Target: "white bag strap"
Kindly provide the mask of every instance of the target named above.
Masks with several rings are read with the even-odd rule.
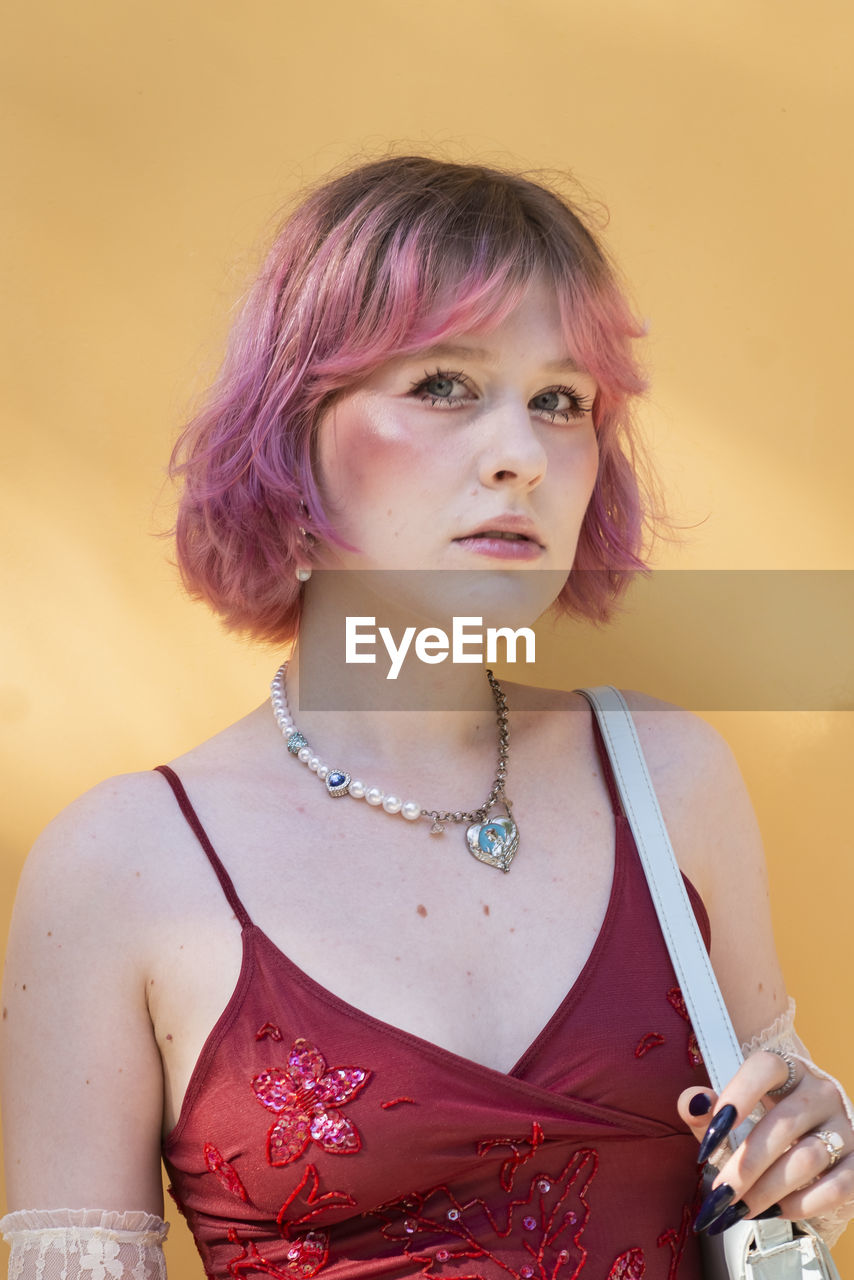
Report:
[[[618,690],[609,685],[575,690],[589,702],[596,716],[610,760],[624,812],[630,824],[660,924],[711,1082],[717,1093],[743,1063],[743,1055],[710,962],[665,825],[629,708]],[[785,1263],[779,1255],[769,1274],[775,1277],[790,1274],[785,1268],[799,1258],[792,1277],[813,1273],[808,1266],[801,1270],[801,1248],[793,1237],[791,1221],[783,1219],[739,1224],[723,1234],[728,1252],[751,1241],[760,1253],[750,1257],[751,1265],[779,1250],[790,1255]],[[816,1261],[816,1277],[835,1275],[832,1260],[825,1254],[823,1273]],[[746,1120],[731,1136],[737,1144],[752,1126]],[[743,1258],[739,1267],[730,1259],[730,1275],[742,1275]],[[757,1266],[757,1276],[767,1274]]]
[[[575,691],[585,696],[595,713],[610,760],[623,809],[630,823],[658,918],[713,1087],[718,1092],[742,1064],[743,1056],[707,954],[681,874],[678,867],[628,706],[619,691],[609,685]]]

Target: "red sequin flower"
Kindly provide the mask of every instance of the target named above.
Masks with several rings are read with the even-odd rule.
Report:
[[[272,1067],[258,1074],[251,1083],[258,1102],[278,1115],[267,1136],[267,1154],[270,1164],[276,1167],[287,1165],[297,1159],[312,1141],[331,1154],[353,1154],[361,1149],[361,1136],[352,1121],[338,1113],[338,1108],[351,1100],[367,1083],[372,1072],[361,1068],[343,1067],[329,1069],[323,1056],[312,1044],[301,1038],[294,1042],[284,1068]]]

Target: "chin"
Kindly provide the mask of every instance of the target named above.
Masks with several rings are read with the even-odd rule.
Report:
[[[381,587],[377,592],[404,624],[419,627],[433,626],[449,630],[454,617],[481,617],[484,628],[531,626],[554,602],[565,585],[569,570],[517,570],[498,568],[479,570],[436,570],[382,571]]]

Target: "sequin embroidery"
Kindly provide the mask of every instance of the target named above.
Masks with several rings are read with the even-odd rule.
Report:
[[[245,1202],[249,1203],[249,1197],[241,1180],[233,1166],[212,1143],[206,1142],[204,1146],[204,1157],[208,1170],[216,1176],[225,1189]]]
[[[283,1037],[281,1032],[278,1026],[268,1021],[255,1033],[255,1039],[260,1041],[268,1037],[275,1041],[281,1041]]]
[[[620,1255],[613,1264],[608,1274],[608,1280],[641,1280],[646,1271],[646,1265],[643,1250],[639,1248],[632,1248]]]
[[[239,1279],[251,1273],[267,1275],[274,1280],[310,1280],[324,1265],[328,1256],[328,1236],[326,1232],[308,1232],[302,1239],[292,1242],[283,1265],[273,1264],[262,1256],[254,1242],[242,1240],[235,1227],[228,1229],[228,1240],[241,1247],[241,1253],[227,1263],[228,1274]]]
[[[372,1072],[358,1067],[339,1067],[330,1070],[318,1049],[300,1037],[292,1045],[285,1068],[271,1067],[255,1076],[250,1084],[259,1103],[279,1116],[267,1134],[267,1156],[271,1166],[281,1167],[298,1159],[312,1141],[330,1154],[353,1154],[361,1149],[361,1135],[349,1117],[338,1114],[338,1108],[353,1099],[369,1080]]]

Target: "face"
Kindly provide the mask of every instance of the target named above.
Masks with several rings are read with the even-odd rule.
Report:
[[[360,570],[468,570],[466,582],[478,582],[481,608],[494,596],[511,616],[533,620],[556,598],[573,563],[581,523],[596,479],[599,454],[591,411],[597,387],[592,376],[574,366],[567,349],[554,290],[535,280],[515,308],[497,327],[447,338],[439,346],[391,360],[333,404],[319,423],[317,442],[318,479],[329,516],[338,531],[358,552],[326,551],[322,567]]]

